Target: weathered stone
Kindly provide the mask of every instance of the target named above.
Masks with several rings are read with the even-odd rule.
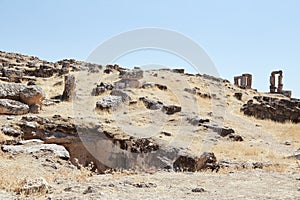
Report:
[[[191,190],[192,192],[197,193],[201,193],[207,191],[205,189],[201,188],[195,188]]]
[[[122,97],[118,96],[113,96],[109,95],[111,96],[107,96],[100,100],[96,102],[96,108],[100,109],[101,110],[106,110],[106,111],[118,109],[116,108],[119,107],[122,103]]]
[[[169,115],[176,114],[174,113],[181,112],[181,107],[176,105],[170,105],[168,106],[163,106],[162,110],[164,110],[162,111]]]
[[[202,118],[198,116],[193,116],[195,117],[188,117],[187,120],[189,123],[195,126],[198,126],[203,123],[207,123],[211,121],[210,120],[206,118]]]
[[[215,132],[217,132],[220,136],[225,137],[229,135],[230,134],[235,133],[235,132],[232,128],[219,126],[217,125],[204,124],[200,124],[200,125],[209,129],[211,129]]]
[[[18,101],[13,100],[9,99],[0,99],[0,114],[20,115],[27,114],[29,111],[29,106]]]
[[[243,141],[243,140],[242,136],[232,133],[227,136],[233,141],[239,141],[239,142]]]
[[[40,105],[42,104],[42,100],[45,98],[45,94],[41,88],[37,86],[28,86],[16,84],[0,84],[0,99],[10,99],[23,102],[30,106],[35,104]]]
[[[52,153],[60,158],[68,160],[70,157],[69,152],[63,146],[55,144],[37,144],[29,145],[31,144],[27,144],[25,145],[2,145],[2,151],[11,153],[15,154],[20,153],[25,153],[29,154],[38,152],[47,151],[51,152]]]
[[[155,84],[156,87],[161,90],[167,90],[167,86],[160,84]]]
[[[76,86],[75,83],[75,77],[72,75],[68,75],[66,76],[65,77],[65,83],[64,90],[62,96],[62,101],[72,101],[74,95],[75,87]]]
[[[172,72],[179,73],[183,74],[185,70],[183,69],[172,69]]]
[[[132,99],[131,98],[127,93],[122,90],[115,89],[111,91],[110,95],[115,96],[120,96],[122,98],[122,102],[128,102]]]
[[[30,106],[35,105],[42,105],[42,102],[45,97],[45,94],[41,88],[37,86],[28,86],[26,87],[20,91],[20,100]]]
[[[241,101],[242,99],[242,95],[244,94],[237,92],[239,93],[235,93],[234,96],[235,98]]]
[[[252,85],[252,75],[250,74],[242,74],[242,76],[238,76],[234,77],[234,84],[239,87],[245,89],[251,89]]]
[[[44,178],[31,179],[27,178],[22,184],[22,186],[19,190],[18,192],[26,195],[30,195],[35,194],[35,193],[44,194],[48,193],[49,189],[49,186],[47,182]]]
[[[200,157],[200,158],[189,155],[182,155],[177,158],[173,165],[175,171],[188,171],[193,172],[208,169],[214,170],[218,170],[219,166],[218,166],[216,157],[215,157],[214,153],[206,152],[204,152]]]
[[[241,109],[242,112],[246,115],[253,116],[259,119],[269,119],[278,122],[282,122],[291,121],[295,123],[300,123],[300,100],[298,99],[290,99],[292,100],[274,98],[268,97],[255,96],[253,100],[252,99],[247,102]]]
[[[143,102],[147,109],[153,110],[157,110],[162,108],[163,107],[163,103],[161,101],[157,101],[143,97],[142,97],[138,99],[142,101],[143,101]]]
[[[97,87],[93,89],[92,94],[94,96],[98,96],[108,90],[112,90],[114,87],[112,84],[108,83],[101,82],[100,84],[96,86]]]

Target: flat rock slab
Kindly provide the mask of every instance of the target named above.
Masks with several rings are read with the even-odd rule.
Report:
[[[54,154],[60,158],[65,159],[69,159],[70,157],[69,152],[62,146],[54,144],[37,144],[35,145],[2,145],[2,150],[5,152],[9,152],[14,154],[23,153],[27,153],[27,154],[45,151],[48,151]]]
[[[20,115],[27,114],[29,111],[29,106],[25,104],[18,101],[13,100],[9,99],[0,99],[0,114],[18,115]]]

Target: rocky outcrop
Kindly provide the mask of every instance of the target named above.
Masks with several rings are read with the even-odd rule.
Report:
[[[29,140],[24,143],[20,142],[19,141],[18,145],[2,145],[1,147],[2,151],[7,152],[14,154],[25,153],[30,154],[44,151],[53,153],[53,154],[62,159],[68,160],[70,157],[69,152],[63,146],[55,144],[43,144],[43,141],[38,142],[36,141],[32,141],[33,144],[30,144],[31,140]]]
[[[249,116],[253,116],[259,119],[269,119],[273,121],[280,122],[282,123],[287,121],[291,121],[294,123],[300,123],[300,100],[298,99],[284,99],[274,98],[263,96],[265,97],[259,96],[255,96],[254,99],[249,100],[241,109],[241,110],[244,114]]]
[[[204,152],[200,157],[196,157],[189,155],[182,155],[177,158],[173,165],[175,171],[188,171],[193,172],[207,169],[216,170],[216,172],[219,168],[216,157],[215,157],[214,153],[208,152]]]
[[[43,99],[45,98],[45,94],[41,88],[37,86],[30,86],[15,84],[0,84],[0,99],[9,99],[17,101],[19,101],[28,105],[28,106],[37,105],[41,106],[42,104]]]
[[[0,99],[0,114],[16,115],[20,115],[27,114],[29,111],[29,106],[25,104],[18,101],[7,99]]]
[[[97,87],[93,89],[92,94],[94,96],[98,96],[105,92],[109,90],[111,90],[115,87],[113,85],[109,83],[102,82],[96,86]]]

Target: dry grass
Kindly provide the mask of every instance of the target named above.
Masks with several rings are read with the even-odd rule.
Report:
[[[225,143],[216,145],[213,149],[213,151],[219,159],[225,159],[241,161],[241,162],[250,160],[261,161],[272,161],[280,159],[282,159],[282,156],[277,154],[274,152],[268,149],[251,145],[249,144],[238,142],[228,142],[230,143]]]

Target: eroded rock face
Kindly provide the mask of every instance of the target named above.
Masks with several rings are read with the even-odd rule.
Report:
[[[295,123],[300,123],[300,100],[298,99],[290,99],[292,100],[285,99],[273,98],[269,97],[255,96],[253,100],[249,100],[241,109],[242,112],[246,115],[253,116],[259,119],[269,119],[278,122],[282,122],[291,121]]]
[[[20,115],[27,114],[29,111],[29,106],[18,101],[13,100],[9,99],[0,99],[0,114],[18,115]]]

